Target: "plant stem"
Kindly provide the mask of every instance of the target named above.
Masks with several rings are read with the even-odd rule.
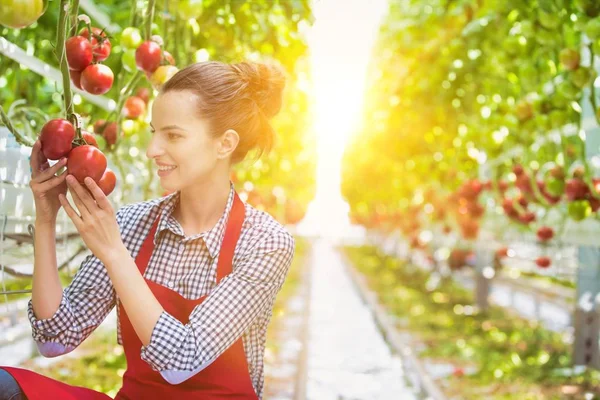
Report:
[[[73,36],[77,35],[78,21],[78,16],[79,0],[73,0],[73,5],[72,3],[70,15],[71,17],[70,32],[69,36]]]
[[[14,128],[8,117],[5,113],[2,107],[0,105],[0,118],[2,122],[11,133],[15,136],[16,140],[19,144],[28,146],[32,147],[34,143],[31,139],[25,136],[21,135],[21,133]]]
[[[56,47],[62,78],[66,118],[73,123],[73,122],[77,123],[73,114],[74,110],[72,100],[72,95],[70,85],[70,78],[65,49],[65,43],[67,28],[69,0],[61,0],[58,21],[58,30]],[[77,135],[80,140],[81,138],[80,131],[77,128]]]
[[[155,0],[149,0],[147,9],[146,13],[145,30],[145,34],[144,36],[146,40],[149,40],[151,36],[152,24],[154,16],[155,4]]]

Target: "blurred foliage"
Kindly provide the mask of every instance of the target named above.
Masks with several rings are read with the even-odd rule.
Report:
[[[525,320],[500,307],[491,306],[487,312],[478,312],[473,306],[473,292],[458,285],[451,279],[442,280],[434,289],[429,286],[430,272],[381,253],[371,246],[354,247],[347,246],[342,249],[353,266],[367,278],[370,287],[387,309],[398,318],[397,328],[408,332],[420,342],[411,344],[411,348],[419,348],[420,344],[425,345],[418,356],[432,363],[438,362],[451,365],[450,373],[439,380],[448,397],[457,396],[461,398],[483,398],[491,400],[526,398],[547,400],[580,399],[585,392],[600,393],[600,372],[591,370],[579,375],[572,368],[571,347],[568,336],[547,330],[535,322]],[[561,390],[566,386],[571,386],[574,396],[568,396]]]
[[[481,0],[431,1],[414,0],[403,2],[390,2],[388,15],[380,29],[378,42],[373,52],[365,96],[363,122],[353,137],[345,154],[343,166],[343,194],[351,205],[353,218],[368,226],[401,215],[411,218],[425,204],[444,209],[447,197],[456,193],[468,180],[476,178],[515,183],[513,167],[520,163],[533,181],[539,181],[539,191],[544,192],[551,182],[546,173],[550,167],[564,168],[567,179],[575,166],[583,166],[587,184],[596,172],[585,158],[585,136],[577,134],[582,125],[582,112],[587,109],[592,129],[597,129],[597,99],[593,83],[597,74],[594,55],[600,51],[600,8],[594,0],[485,1]],[[552,206],[567,216],[567,201],[549,204],[534,192],[525,194],[531,203],[537,201],[541,207],[532,210],[546,213]],[[496,193],[496,201],[488,202],[488,211],[496,212],[504,193]],[[593,194],[587,197],[594,211],[598,195],[590,185]],[[551,140],[542,141],[552,131],[559,134]],[[557,196],[563,200],[564,189],[558,189]],[[523,192],[522,188],[512,190],[515,196]],[[573,127],[575,134],[570,134],[565,127]],[[575,219],[577,214],[572,210],[569,215]],[[587,35],[587,41],[582,41],[582,33]]]

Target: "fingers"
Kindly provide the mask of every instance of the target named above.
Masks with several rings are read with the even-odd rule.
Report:
[[[35,185],[30,184],[35,193],[43,193],[47,192],[60,185],[64,183],[66,179],[67,173],[62,174],[51,178],[40,183],[36,183]]]
[[[69,190],[72,196],[73,200],[83,219],[89,218],[94,207],[97,207],[94,200],[86,189],[78,182],[76,178],[69,174],[66,179]]]
[[[98,205],[102,209],[107,210],[111,209],[112,206],[108,200],[106,196],[102,190],[92,178],[88,177],[85,180],[86,186],[94,197]]]
[[[65,157],[52,166],[39,172],[39,170],[34,176],[32,172],[32,181],[36,183],[40,183],[45,181],[53,177],[62,167],[66,165],[67,161]]]
[[[42,168],[48,161],[41,150],[41,143],[38,138],[32,147],[32,151],[30,157],[30,165],[32,173],[32,177],[35,177]]]
[[[73,208],[69,202],[64,194],[59,194],[59,200],[63,208],[78,230],[82,227],[83,223],[82,219],[79,215]]]

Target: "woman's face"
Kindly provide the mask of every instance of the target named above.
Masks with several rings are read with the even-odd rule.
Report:
[[[160,181],[163,188],[168,191],[176,191],[198,182],[204,182],[211,177],[218,163],[220,150],[219,139],[209,138],[209,131],[208,122],[198,117],[196,109],[196,95],[189,91],[174,91],[159,94],[153,102],[151,127],[153,134],[145,154],[158,165]]]

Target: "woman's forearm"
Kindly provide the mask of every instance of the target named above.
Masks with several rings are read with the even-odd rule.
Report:
[[[58,272],[56,252],[56,242],[55,224],[45,223],[38,223],[37,220],[35,224],[34,243],[34,266],[32,288],[32,304],[36,318],[41,319],[51,318],[57,311],[61,302],[63,291]]]
[[[104,258],[104,263],[111,281],[133,327],[144,346],[149,344],[153,330],[164,309],[158,301],[151,290],[138,269],[136,264],[127,249],[123,247],[119,249],[115,249],[110,255]]]

